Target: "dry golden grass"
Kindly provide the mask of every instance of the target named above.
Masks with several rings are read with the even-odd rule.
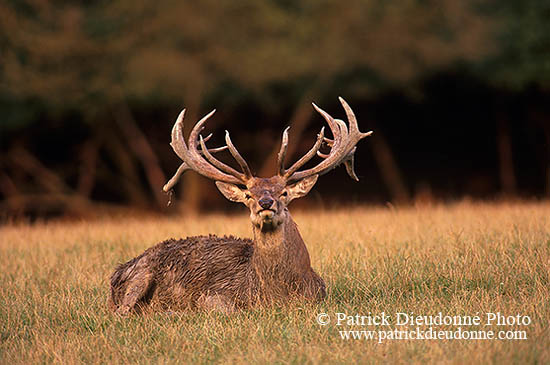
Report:
[[[461,203],[452,205],[399,209],[377,208],[357,208],[333,211],[295,213],[294,217],[309,248],[314,267],[327,282],[329,293],[327,300],[319,304],[294,303],[283,307],[260,308],[228,316],[215,313],[158,314],[140,317],[119,318],[107,311],[108,278],[117,263],[130,259],[158,241],[168,238],[209,233],[251,236],[247,213],[233,217],[214,215],[195,218],[134,218],[86,222],[58,222],[30,225],[7,225],[0,229],[0,260],[2,272],[0,287],[0,364],[50,363],[163,363],[167,362],[298,363],[405,362],[472,363],[550,363],[549,347],[550,293],[550,205],[543,203],[480,204]],[[366,329],[316,324],[316,315],[323,312],[333,316],[337,312],[366,314],[412,312],[419,314],[473,315],[496,311],[508,315],[529,315],[532,321],[529,326],[505,328],[527,330],[527,340],[414,340],[404,341],[342,340],[338,332],[343,329]]]

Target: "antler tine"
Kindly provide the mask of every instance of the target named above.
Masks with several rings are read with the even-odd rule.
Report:
[[[338,98],[343,107],[346,113],[349,123],[349,134],[354,137],[350,139],[350,143],[354,142],[354,145],[361,139],[371,135],[374,131],[370,131],[363,133],[359,131],[357,120],[355,115],[353,111],[346,101],[341,97]]]
[[[243,171],[247,179],[248,178],[252,177],[252,174],[248,165],[244,159],[240,154],[235,147],[232,142],[228,131],[226,129],[225,139],[226,143],[229,148],[229,150],[232,155],[238,163]]]
[[[342,120],[338,119],[334,119],[334,120],[338,125],[339,128],[342,135],[341,140],[345,142],[346,141],[348,140],[349,132],[346,123]]]
[[[287,126],[283,132],[280,151],[279,152],[277,158],[278,156],[277,164],[278,168],[278,172],[281,177],[284,173],[284,162],[286,155],[288,147],[288,132],[291,126]]]
[[[174,125],[172,129],[171,136],[171,141],[170,145],[171,145],[175,153],[183,160],[185,159],[187,148],[186,144],[183,138],[183,134],[182,130],[183,124],[183,120],[187,109],[183,109],[178,116]]]
[[[226,146],[220,146],[222,147],[212,148],[208,148],[208,151],[211,153],[215,153],[223,151],[228,149],[228,147]],[[202,138],[206,142],[212,138],[213,134],[214,133],[210,133],[209,135],[205,137],[204,138],[201,136],[203,135],[199,135],[199,139]],[[202,154],[204,154],[201,145],[201,150],[198,151]]]
[[[326,137],[325,136],[324,141],[327,145],[327,146],[332,147],[334,143],[334,140],[330,139]]]
[[[204,127],[205,122],[214,114],[214,110],[201,119],[193,128],[188,140],[188,146],[185,142],[183,135],[183,120],[186,112],[185,108],[178,116],[172,130],[172,139],[170,144],[176,153],[183,161],[175,174],[163,188],[164,192],[170,190],[179,179],[184,172],[191,169],[204,176],[214,180],[237,184],[246,183],[247,177],[239,172],[228,174],[221,171],[206,160],[202,154],[209,154],[227,149],[227,146],[216,148],[209,150],[205,146],[200,152],[197,148],[198,138],[200,132]],[[204,140],[201,136],[203,143],[204,145]]]
[[[226,146],[220,146],[222,147],[212,148],[208,148],[208,151],[211,153],[215,153],[227,150],[229,148]],[[204,154],[202,148],[198,151],[202,154]],[[206,142],[206,140],[203,141]]]
[[[287,170],[285,171],[283,176],[288,180],[295,172],[317,154],[322,144],[324,137],[324,128],[323,126],[313,147],[301,158],[296,162]]]
[[[163,191],[166,192],[170,191],[177,182],[183,173],[190,169],[191,169],[184,161],[178,168],[176,172],[172,178],[163,186]]]
[[[354,170],[354,161],[355,157],[354,155],[356,148],[355,146],[348,156],[344,163],[344,165],[349,176],[356,181],[360,181],[356,174]]]
[[[350,126],[349,129],[350,134],[354,134],[353,135],[357,134],[361,136],[360,139],[361,139],[368,136],[372,134],[374,132],[370,131],[365,133],[360,132],[358,126],[357,120],[355,115],[353,111],[347,102],[341,97],[339,97],[339,100],[345,110]]]
[[[358,180],[353,168],[354,156],[356,149],[356,144],[362,139],[372,134],[372,131],[365,133],[360,132],[355,115],[344,99],[340,97],[340,102],[344,108],[349,122],[349,129],[345,122],[341,120],[333,118],[327,113],[313,104],[314,108],[321,114],[330,126],[334,125],[338,126],[332,130],[334,135],[334,140],[327,139],[325,140],[331,149],[329,154],[317,153],[320,157],[325,159],[315,167],[302,171],[296,171],[287,178],[290,180],[299,180],[315,174],[321,175],[329,171],[344,162],[348,173],[353,179]]]
[[[201,150],[202,148],[201,152],[203,152],[206,159],[216,167],[221,170],[232,175],[236,175],[240,174],[240,173],[231,167],[227,165],[213,157],[208,148],[206,147],[205,143],[206,141],[201,137],[203,136],[199,136],[200,140]],[[222,148],[227,149],[228,147],[227,145]]]
[[[189,152],[193,155],[197,154],[198,146],[198,137],[200,133],[204,128],[204,125],[209,118],[216,112],[216,109],[214,109],[197,122],[191,131],[188,142],[189,144]]]
[[[329,126],[330,129],[333,134],[334,138],[333,142],[335,143],[339,143],[341,139],[340,128],[336,122],[335,119],[330,116],[330,115],[320,108],[314,103],[312,103],[313,106],[316,111],[323,116]]]

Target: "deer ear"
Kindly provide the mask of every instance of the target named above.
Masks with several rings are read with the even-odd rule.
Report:
[[[243,203],[246,202],[246,195],[245,191],[234,184],[217,181],[215,183],[220,192],[229,200],[235,202],[239,202]]]
[[[317,174],[303,179],[294,184],[287,187],[287,189],[289,196],[289,201],[298,198],[300,198],[308,194],[315,184],[318,178]]]

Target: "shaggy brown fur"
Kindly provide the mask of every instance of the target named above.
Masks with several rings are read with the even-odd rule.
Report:
[[[255,240],[236,238],[232,236],[200,236],[177,240],[172,239],[160,243],[133,259],[117,267],[111,278],[111,289],[110,308],[121,315],[151,307],[157,310],[176,310],[188,308],[200,308],[229,312],[256,304],[280,301],[296,296],[318,301],[325,297],[325,283],[310,266],[310,259],[306,247],[286,206],[285,197],[279,197],[285,190],[287,200],[307,193],[314,183],[313,178],[309,185],[303,182],[287,188],[272,179],[257,179],[256,183],[244,192],[240,187],[231,186],[229,191],[221,191],[232,200],[239,200],[241,192],[251,210]],[[256,201],[265,196],[278,196],[268,214]]]

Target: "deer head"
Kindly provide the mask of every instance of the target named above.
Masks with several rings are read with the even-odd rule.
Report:
[[[167,192],[173,187],[183,173],[188,170],[193,170],[202,175],[215,181],[218,188],[228,200],[245,204],[249,208],[252,223],[263,232],[276,231],[288,216],[287,206],[292,200],[305,196],[315,184],[319,177],[344,162],[348,175],[358,181],[354,168],[354,155],[357,143],[363,138],[369,136],[372,132],[363,133],[359,131],[355,115],[344,99],[339,98],[348,118],[349,127],[343,120],[335,119],[314,104],[315,109],[326,120],[334,139],[325,138],[323,126],[315,143],[307,153],[286,170],[284,166],[288,143],[288,127],[283,131],[281,147],[278,156],[278,174],[269,178],[254,177],[247,163],[234,146],[227,131],[225,137],[226,146],[215,148],[207,148],[206,143],[212,134],[204,138],[200,134],[207,120],[214,114],[214,110],[201,119],[193,128],[186,145],[183,135],[183,123],[185,108],[179,115],[172,130],[172,138],[171,145],[175,152],[183,161],[176,173],[162,189]],[[240,172],[215,158],[212,154],[228,149],[240,167]],[[298,171],[317,154],[323,161],[311,168]],[[330,149],[330,153],[326,154],[319,152],[324,142]]]

